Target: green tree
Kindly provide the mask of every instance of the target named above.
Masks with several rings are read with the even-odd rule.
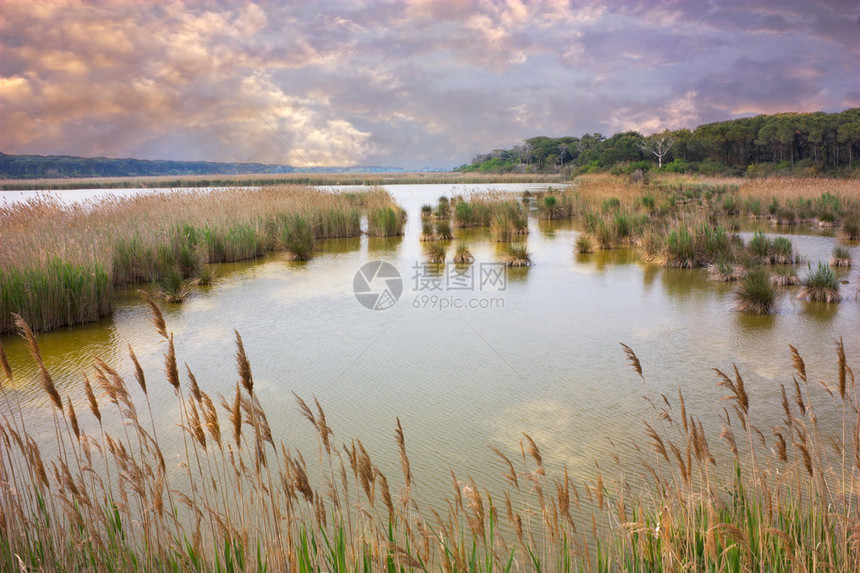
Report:
[[[860,121],[855,121],[853,122],[840,125],[838,129],[837,136],[839,143],[845,143],[848,151],[849,165],[849,169],[853,169],[853,147],[860,139]]]

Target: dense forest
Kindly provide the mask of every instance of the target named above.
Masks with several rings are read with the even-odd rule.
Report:
[[[784,113],[751,117],[701,125],[693,129],[668,130],[646,136],[632,130],[607,137],[599,133],[587,134],[580,137],[533,137],[510,149],[499,149],[474,157],[471,163],[458,167],[456,171],[505,172],[569,172],[574,175],[594,171],[631,172],[636,169],[700,173],[715,175],[738,175],[761,176],[777,173],[804,175],[849,175],[858,165],[856,161],[860,144],[860,108],[853,108],[837,113]]]
[[[28,178],[127,177],[167,175],[181,175],[291,173],[295,170],[289,166],[252,163],[228,163],[193,161],[152,160],[101,158],[89,158],[68,156],[9,155],[0,153],[0,178],[10,178],[15,179]]]
[[[0,153],[0,179],[35,179],[58,178],[165,176],[208,175],[272,174],[329,172],[338,173],[403,171],[398,168],[378,167],[374,166],[348,167],[295,168],[287,165],[279,165],[255,163],[231,163],[192,161],[150,160],[102,158],[89,158],[68,156],[11,155]]]

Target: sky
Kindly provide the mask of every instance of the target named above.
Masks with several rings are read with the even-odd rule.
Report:
[[[513,146],[532,136],[562,136],[635,130],[646,134],[740,117],[789,111],[836,111],[860,106],[860,1],[746,0],[612,2],[496,0],[234,1],[0,2],[0,153],[276,163],[300,167],[368,165],[447,169],[469,162],[474,155]]]

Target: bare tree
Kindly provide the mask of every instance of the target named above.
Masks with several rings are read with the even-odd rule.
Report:
[[[522,146],[522,160],[526,163],[527,167],[530,165],[531,155],[533,148],[532,143],[527,140],[524,140]]]
[[[652,136],[644,143],[640,146],[642,150],[654,154],[658,160],[658,168],[662,167],[662,158],[670,151],[675,141],[668,135],[662,134]]]
[[[559,154],[559,166],[563,165],[565,156],[569,154],[569,150],[567,144],[563,143],[558,144]]]

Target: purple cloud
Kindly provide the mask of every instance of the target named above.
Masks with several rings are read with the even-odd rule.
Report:
[[[151,3],[5,2],[0,27],[0,150],[7,153],[96,155],[328,165],[383,164],[411,168],[456,166],[479,152],[512,145],[533,135],[566,135],[634,129],[650,132],[758,113],[785,111],[833,111],[860,105],[856,80],[860,8],[856,2],[761,1],[663,2],[615,2],[424,0],[380,2],[199,2]]]

